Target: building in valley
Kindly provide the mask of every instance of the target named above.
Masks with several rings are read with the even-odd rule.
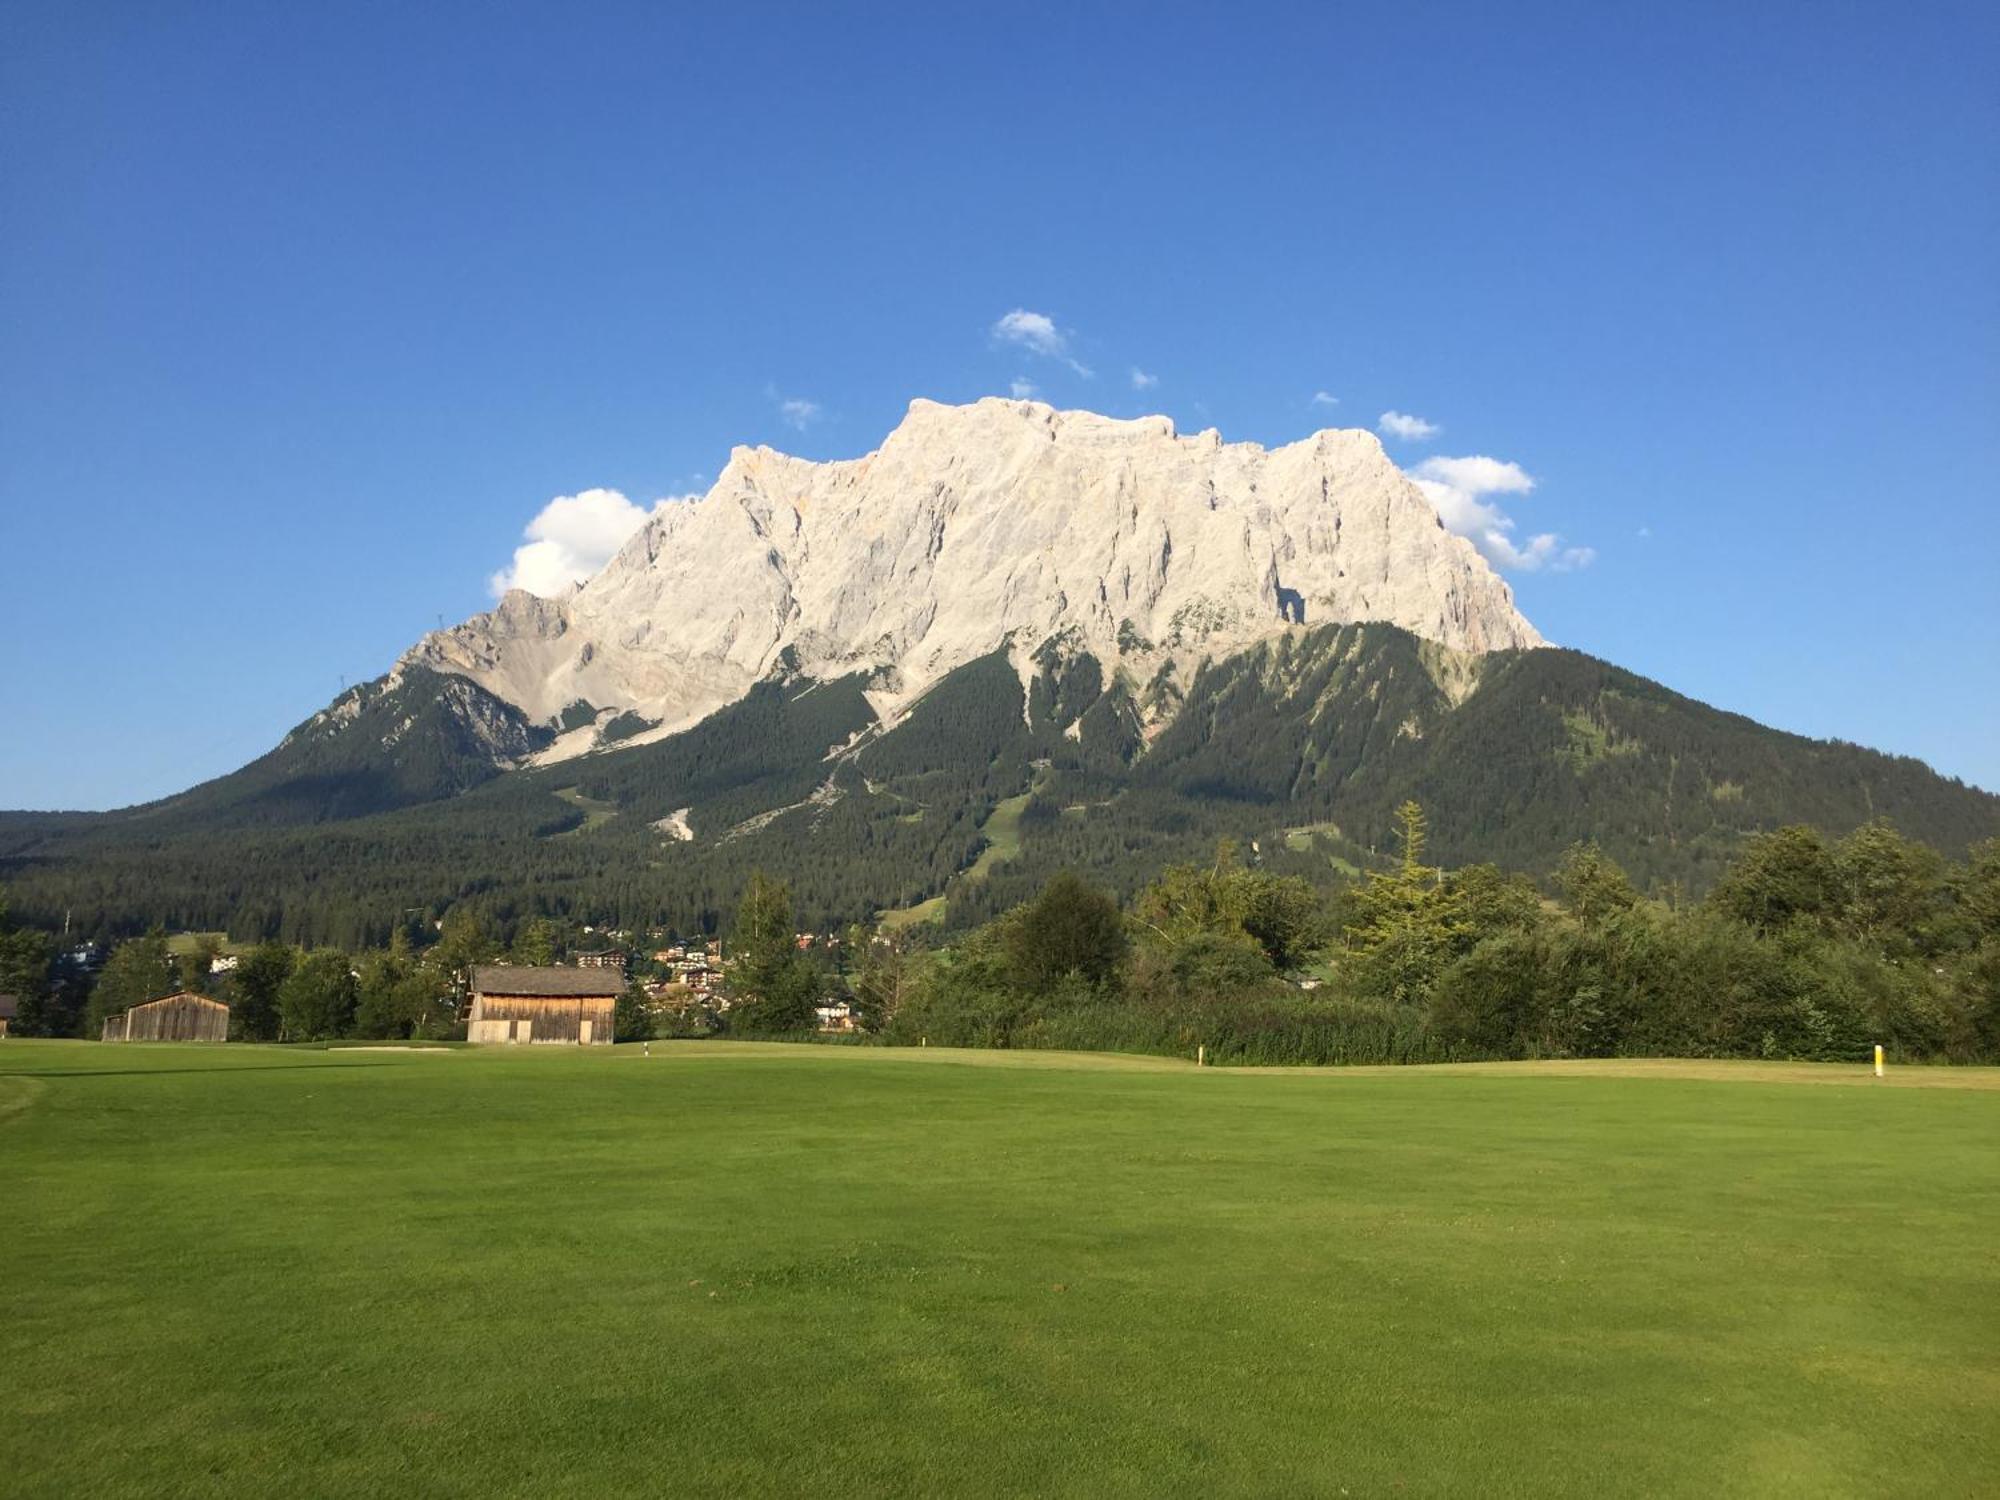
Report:
[[[226,1003],[187,990],[140,1004],[105,1019],[101,1040],[109,1042],[146,1041],[171,1042],[226,1042],[228,1035],[230,1009]]]
[[[611,1044],[614,1039],[614,1016],[617,999],[626,986],[621,967],[586,968],[562,966],[477,965],[472,970],[467,1027],[467,1040],[477,1043],[539,1043],[581,1045]]]

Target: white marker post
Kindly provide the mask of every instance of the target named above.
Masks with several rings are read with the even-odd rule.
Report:
[[[1197,1067],[1205,1066],[1205,1045],[1198,1045],[1197,1054]]]
[[[1878,1042],[1873,1049],[1874,1075],[1879,1078],[1885,1076],[1884,1059],[1884,1047]]]

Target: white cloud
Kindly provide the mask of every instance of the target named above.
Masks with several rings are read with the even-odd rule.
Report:
[[[1313,407],[1333,407],[1339,405],[1339,399],[1328,392],[1320,389],[1310,398],[1309,405]]]
[[[1018,308],[1006,314],[993,325],[992,335],[1001,341],[1020,344],[1038,353],[1059,357],[1066,351],[1066,339],[1047,315]]]
[[[1039,389],[1032,381],[1017,377],[1010,384],[1011,395],[1016,399],[1026,400],[1036,398],[1039,394]]]
[[[1531,494],[1537,482],[1517,464],[1481,455],[1428,458],[1409,472],[1415,483],[1433,503],[1445,528],[1468,538],[1494,565],[1514,571],[1570,571],[1591,565],[1597,553],[1590,547],[1564,546],[1556,533],[1541,533],[1517,543],[1513,535],[1517,523],[1488,496]]]
[[[1381,432],[1405,441],[1425,441],[1441,433],[1441,427],[1422,418],[1392,410],[1381,413],[1377,426]]]
[[[1130,369],[1130,382],[1133,390],[1147,390],[1156,387],[1159,382],[1159,377],[1155,374],[1146,372],[1135,366]]]
[[[1444,484],[1472,495],[1495,493],[1510,494],[1527,494],[1535,488],[1535,480],[1515,463],[1478,455],[1462,457],[1434,457],[1422,461],[1414,471],[1420,478]]]
[[[822,409],[817,402],[801,398],[786,398],[779,401],[780,417],[789,425],[801,432],[822,416]]]
[[[992,324],[991,335],[997,342],[1021,346],[1039,355],[1058,360],[1084,378],[1091,378],[1093,372],[1071,354],[1069,336],[1047,315],[1017,307]]]
[[[545,505],[523,531],[529,543],[516,549],[510,566],[492,575],[488,585],[496,599],[515,587],[543,597],[563,597],[577,584],[596,574],[655,512],[673,501],[661,498],[650,513],[613,489],[590,489],[571,496],[558,496]]]
[[[1552,533],[1542,533],[1530,538],[1525,546],[1515,547],[1504,538],[1495,539],[1493,556],[1499,565],[1518,571],[1538,571],[1544,568],[1554,572],[1569,572],[1588,566],[1596,559],[1595,549],[1587,547],[1565,547],[1560,544],[1560,538]]]

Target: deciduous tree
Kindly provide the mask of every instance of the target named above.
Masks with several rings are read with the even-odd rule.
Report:
[[[356,1003],[356,984],[348,955],[338,949],[322,948],[306,952],[278,989],[278,1004],[284,1041],[328,1040],[347,1034],[352,1022]]]
[[[252,1041],[275,1041],[280,1033],[279,990],[297,962],[298,952],[291,945],[274,940],[263,942],[240,958],[229,987],[233,1029],[238,1039]]]
[[[1103,987],[1114,979],[1129,947],[1117,901],[1067,870],[1053,876],[1033,900],[1014,915],[1007,928],[1005,942],[1010,969],[1021,987],[1033,993],[1048,992],[1063,978],[1075,973],[1093,987]]]
[[[103,1022],[109,1016],[173,992],[177,986],[177,975],[164,932],[156,928],[142,937],[122,942],[112,951],[91,994],[85,1020],[85,1035],[93,1037],[101,1034]]]

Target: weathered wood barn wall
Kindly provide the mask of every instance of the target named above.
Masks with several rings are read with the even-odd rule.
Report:
[[[616,1001],[625,986],[622,971],[610,968],[583,969],[557,966],[490,965],[473,968],[467,1039],[477,1043],[608,1045],[613,1042]]]
[[[190,992],[182,992],[136,1006],[106,1019],[101,1038],[105,1041],[225,1042],[228,1035],[229,1007],[222,1002]]]

